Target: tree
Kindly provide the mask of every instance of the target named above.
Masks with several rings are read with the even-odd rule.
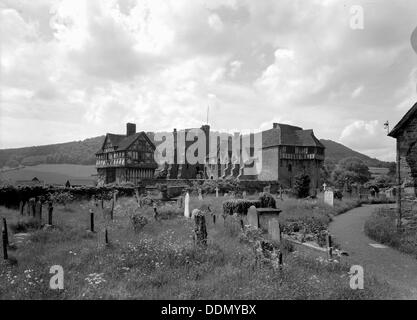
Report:
[[[342,188],[347,184],[348,188],[351,184],[356,183],[363,184],[370,180],[371,176],[368,166],[364,162],[358,158],[354,157],[351,157],[340,160],[336,167],[332,173],[332,181],[337,187]]]
[[[311,179],[308,175],[304,173],[300,173],[295,177],[294,188],[295,193],[298,198],[304,198],[309,196],[310,187],[310,183]]]
[[[328,183],[329,183],[331,179],[331,175],[336,166],[336,164],[333,160],[329,159],[325,159],[323,166],[320,169],[320,175],[321,181]]]
[[[397,168],[396,162],[390,162],[388,166],[389,171],[387,172],[388,176],[390,176],[395,177],[396,175],[396,166]]]

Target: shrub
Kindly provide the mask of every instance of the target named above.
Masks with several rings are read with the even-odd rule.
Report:
[[[147,218],[145,216],[138,214],[133,214],[130,216],[131,222],[132,224],[135,232],[138,232],[143,229],[144,226],[149,222]]]
[[[224,202],[223,203],[223,213],[226,215],[233,215],[234,213],[243,214],[247,214],[247,210],[253,205],[257,208],[261,208],[261,201],[257,200],[239,199],[232,199]]]
[[[9,227],[12,231],[14,233],[29,232],[27,231],[35,230],[40,228],[40,224],[39,221],[34,218],[30,217],[30,218],[19,220],[18,222],[9,224]]]
[[[309,196],[310,184],[311,179],[310,179],[309,175],[308,175],[304,173],[300,173],[295,177],[294,188],[294,192],[298,198],[305,198]]]
[[[274,197],[269,193],[263,192],[259,198],[260,203],[262,208],[276,208],[276,201]]]

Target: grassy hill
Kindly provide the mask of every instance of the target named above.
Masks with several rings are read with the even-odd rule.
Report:
[[[321,143],[326,147],[325,153],[326,159],[331,160],[336,163],[345,158],[350,157],[356,157],[360,159],[369,167],[380,167],[387,168],[390,162],[381,161],[375,158],[372,158],[366,155],[359,152],[353,150],[341,144],[331,140],[321,139]]]
[[[28,166],[33,166],[41,164],[64,164],[91,165],[95,165],[95,154],[101,146],[104,136],[100,136],[80,141],[76,141],[65,143],[21,148],[0,150],[0,168],[5,167],[18,167],[19,165]],[[370,167],[387,167],[389,163],[373,158],[353,150],[339,143],[329,140],[322,139],[321,142],[326,146],[326,158],[337,162],[342,159],[348,157],[357,157],[364,161]],[[60,173],[66,174],[64,171]]]

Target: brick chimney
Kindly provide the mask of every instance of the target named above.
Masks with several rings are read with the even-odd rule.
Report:
[[[126,128],[126,135],[128,136],[132,135],[136,133],[136,124],[132,123],[127,123]]]

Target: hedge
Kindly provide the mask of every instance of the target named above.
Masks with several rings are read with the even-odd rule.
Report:
[[[98,187],[88,186],[64,188],[66,187],[42,186],[2,186],[0,189],[0,205],[3,205],[7,207],[13,207],[15,208],[19,206],[20,201],[27,201],[31,198],[36,197],[42,197],[47,198],[49,194],[53,194],[65,192],[69,192],[76,200],[89,199],[94,196],[100,199],[102,197],[106,199],[110,199],[113,191],[117,190],[119,196],[134,196],[136,187]]]
[[[261,208],[261,201],[259,200],[236,199],[231,199],[224,202],[223,203],[223,211],[225,215],[233,215],[234,213],[243,214],[247,214],[249,207],[254,206],[257,208]]]

